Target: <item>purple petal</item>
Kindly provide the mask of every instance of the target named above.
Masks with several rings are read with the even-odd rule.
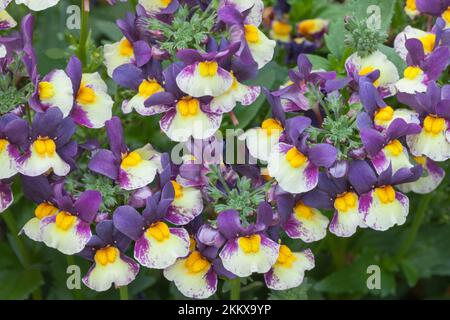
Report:
[[[144,219],[133,207],[129,206],[119,206],[114,212],[113,217],[113,221],[114,225],[119,231],[127,236],[132,239],[136,241],[142,236],[144,225]]]
[[[242,226],[240,221],[239,212],[234,210],[226,210],[219,213],[217,220],[217,225],[221,233],[228,239],[233,239],[237,237],[243,230]]]
[[[88,165],[89,169],[95,172],[106,176],[113,180],[117,180],[118,176],[119,166],[116,159],[115,155],[109,150],[102,149],[97,152],[94,155],[91,159]]]
[[[83,192],[75,202],[74,205],[79,218],[86,222],[90,224],[94,220],[97,213],[102,202],[102,195],[99,191],[93,190],[88,190]]]
[[[322,143],[320,144],[316,144],[309,148],[307,157],[317,166],[322,166],[328,168],[332,166],[336,160],[337,156],[337,149],[331,145],[326,143]]]

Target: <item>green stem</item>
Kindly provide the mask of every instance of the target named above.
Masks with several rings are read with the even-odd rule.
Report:
[[[79,59],[81,60],[83,67],[85,67],[87,63],[87,58],[86,47],[89,30],[89,13],[90,9],[89,0],[81,0],[82,11],[81,24],[80,38],[79,42],[78,53]]]
[[[230,284],[230,300],[239,300],[240,298],[241,285],[240,278],[234,278],[236,279],[231,279],[229,280]]]
[[[120,300],[129,300],[128,287],[126,286],[123,286],[119,287]]]
[[[408,253],[415,240],[419,229],[423,221],[428,207],[432,197],[432,192],[423,196],[421,200],[418,208],[415,215],[411,226],[405,239],[398,250],[395,259],[396,262],[400,262],[404,256]]]

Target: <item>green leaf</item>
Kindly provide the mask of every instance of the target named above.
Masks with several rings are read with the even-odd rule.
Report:
[[[38,269],[23,270],[25,269],[13,270],[12,269],[0,271],[0,299],[14,300],[21,299],[25,299],[35,290],[44,283],[43,279]]]
[[[312,64],[313,66],[313,70],[317,70],[321,69],[326,70],[331,70],[331,66],[329,61],[326,59],[320,56],[311,54],[308,54],[307,56],[309,60]]]
[[[404,275],[406,279],[409,286],[412,287],[417,283],[418,279],[418,274],[417,270],[413,264],[409,261],[407,260],[405,260],[400,263]]]

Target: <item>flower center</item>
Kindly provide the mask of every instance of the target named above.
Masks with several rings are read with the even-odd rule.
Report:
[[[416,6],[416,1],[414,0],[407,0],[406,3],[406,7],[412,11],[415,11],[417,9]]]
[[[282,36],[286,36],[290,34],[292,30],[292,26],[290,24],[280,21],[274,21],[272,25],[272,29],[275,34]]]
[[[265,130],[266,130],[268,136],[272,135],[272,133],[276,132],[281,133],[281,132],[283,129],[283,127],[279,121],[275,119],[271,118],[264,120],[261,125],[261,128]]]
[[[82,83],[77,94],[77,98],[76,99],[78,103],[85,105],[94,103],[96,100],[96,96],[95,91],[91,88]]]
[[[38,93],[41,100],[46,100],[50,99],[54,96],[55,92],[54,87],[52,83],[43,81],[39,83]]]
[[[178,101],[177,106],[177,108],[180,113],[183,117],[194,116],[198,114],[200,109],[200,104],[198,99],[192,98],[188,97],[190,98],[184,98]]]
[[[376,70],[377,69],[372,66],[366,66],[361,69],[358,74],[361,76],[364,76],[369,74]],[[379,78],[379,76],[373,83],[375,87],[378,87],[380,83]],[[380,74],[381,76],[381,73]]]
[[[172,185],[174,189],[175,197],[177,199],[182,197],[183,195],[183,188],[180,184],[173,180],[171,180]]]
[[[166,7],[170,5],[172,1],[173,0],[161,0],[161,3]]]
[[[316,32],[317,31],[317,27],[316,23],[314,19],[307,19],[309,20],[305,20],[299,23],[298,28],[298,32],[301,34],[306,35],[310,35]]]
[[[190,237],[189,241],[190,239],[189,251],[192,252],[195,250],[197,244],[195,238],[192,236],[190,236]]]
[[[58,211],[58,209],[54,206],[48,203],[44,202],[43,202],[36,207],[35,212],[34,212],[36,217],[40,220],[48,216],[56,214]]]
[[[9,142],[8,141],[4,139],[0,139],[0,153],[3,152],[4,148],[5,149]]]
[[[117,248],[111,246],[109,247],[103,248],[96,251],[94,258],[95,262],[100,265],[105,266],[109,264],[110,263],[114,263],[116,260],[119,253]]]
[[[121,166],[122,168],[126,169],[137,166],[138,165],[143,161],[141,156],[135,151],[129,153],[122,159]]]
[[[160,85],[157,81],[153,80],[143,80],[139,87],[138,91],[140,96],[147,98],[158,92],[164,91]]]
[[[292,252],[289,247],[285,245],[281,245],[279,250],[279,254],[277,259],[276,264],[281,265],[286,268],[291,268],[293,263],[297,260],[297,258]]]
[[[434,135],[438,135],[439,134],[444,130],[445,126],[445,119],[429,115],[424,119],[424,121],[423,125],[425,132],[430,133]]]
[[[424,48],[424,52],[427,54],[433,51],[435,45],[436,37],[436,36],[437,35],[429,33],[431,34],[427,34],[424,36],[419,38],[419,39],[422,43]]]
[[[422,156],[416,156],[412,158],[415,160],[414,161],[422,166],[425,166],[426,164],[426,157]]]
[[[393,187],[389,185],[387,186],[379,187],[375,189],[375,193],[379,199],[383,204],[387,204],[392,203],[395,199],[395,191]]]
[[[347,192],[335,198],[334,205],[335,209],[339,211],[340,212],[346,212],[350,209],[352,209],[356,207],[357,202],[358,198],[356,194],[352,192]]]
[[[304,202],[298,201],[294,208],[294,212],[296,216],[300,219],[305,219],[309,220],[309,219],[313,218],[314,214],[313,210],[308,206],[303,203]]]
[[[286,159],[290,164],[293,168],[298,168],[304,164],[304,163],[309,159],[299,151],[296,147],[292,147],[286,154]]]
[[[414,66],[408,66],[404,71],[404,76],[406,79],[413,80],[423,73],[423,72],[420,67]]]
[[[260,235],[255,234],[247,237],[240,237],[238,241],[239,245],[246,255],[247,254],[258,253],[260,249],[261,238]]]
[[[385,148],[389,151],[392,156],[398,156],[403,153],[403,146],[400,141],[396,139],[396,140],[391,141]]]
[[[119,49],[120,55],[121,55],[125,57],[130,57],[132,56],[134,52],[133,50],[133,46],[129,40],[127,39],[125,39],[120,42]]]
[[[151,225],[146,231],[148,236],[150,236],[159,242],[162,242],[169,239],[170,237],[170,232],[169,228],[167,224],[161,221],[160,221]]]
[[[446,24],[450,24],[450,7],[448,7],[446,11],[444,11],[443,15],[442,13],[442,18],[448,23]]]
[[[218,70],[218,66],[217,62],[213,61],[203,61],[205,62],[200,62],[198,66],[199,68],[199,72],[202,77],[212,77],[216,75]]]
[[[55,144],[54,140],[51,139],[47,137],[38,137],[38,139],[34,141],[33,146],[38,155],[42,157],[47,156],[53,156],[55,152],[56,148],[56,144]]]
[[[57,214],[55,222],[57,227],[62,230],[66,231],[75,223],[76,217],[65,211],[62,211]]]
[[[201,255],[199,251],[193,251],[188,257],[185,262],[185,266],[189,273],[194,273],[192,274],[198,273],[210,267],[210,262],[207,260]]]
[[[376,122],[382,122],[389,121],[393,118],[394,112],[393,108],[389,106],[386,106],[386,107],[379,109],[376,113],[374,118]]]
[[[247,41],[247,42],[254,43],[258,43],[260,40],[259,31],[257,27],[253,25],[244,25],[245,37]]]

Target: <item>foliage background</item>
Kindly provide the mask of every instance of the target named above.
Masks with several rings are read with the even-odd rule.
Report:
[[[338,238],[329,233],[325,239],[310,246],[316,258],[316,268],[309,272],[304,283],[298,288],[280,292],[272,292],[265,287],[261,276],[254,276],[243,284],[241,298],[246,299],[410,299],[450,299],[450,250],[447,242],[450,238],[449,198],[450,186],[447,178],[434,193],[427,196],[409,194],[411,208],[406,224],[383,232],[361,229],[351,238]],[[20,183],[17,178],[14,184],[15,204],[0,218],[0,299],[118,299],[119,291],[112,289],[102,294],[91,291],[82,285],[80,290],[67,290],[67,265],[78,264],[83,274],[89,269],[89,262],[77,257],[67,257],[57,251],[23,237],[18,238],[17,231],[33,214],[35,206],[20,195]],[[361,0],[349,5],[330,0],[290,0],[292,7],[289,20],[294,23],[303,19],[320,17],[331,20],[330,32],[325,39],[326,46],[310,57],[315,67],[345,73],[344,63],[351,51],[344,46],[343,17],[353,11],[364,10],[368,4],[379,4],[382,10],[382,27],[389,31],[388,45],[392,44],[393,37],[408,24],[421,27],[426,23],[422,18],[412,23],[403,11],[404,0]],[[71,31],[66,28],[66,9],[68,5],[81,3],[77,1],[62,0],[58,6],[36,14],[35,45],[38,56],[40,74],[45,74],[53,68],[64,68],[68,57],[74,52],[79,31]],[[107,79],[105,70],[101,63],[101,45],[121,39],[121,33],[115,25],[115,20],[124,16],[124,12],[133,10],[130,3],[120,3],[112,7],[98,1],[92,1],[92,8],[90,18],[91,35],[89,44],[90,72],[99,71]],[[164,279],[161,271],[142,268],[139,276],[129,287],[130,298],[143,299],[184,299],[171,282]],[[161,151],[169,150],[172,143],[159,131],[158,117],[141,117],[120,114],[125,122],[127,140],[136,146],[148,141]],[[286,80],[288,67],[284,62],[284,52],[278,48],[274,60],[262,69],[256,83],[274,90]],[[251,107],[245,108],[238,106],[235,112],[239,120],[239,126],[244,129],[260,123],[270,110],[261,96]],[[378,264],[382,270],[381,290],[369,290],[366,285],[368,265]],[[381,49],[393,61],[401,73],[405,65],[392,49],[384,45]],[[213,299],[226,299],[229,295],[228,283],[222,283]],[[27,13],[25,7],[10,6],[8,11],[18,20]],[[121,93],[112,81],[108,80],[110,94],[118,100]],[[289,245],[294,249],[307,248],[297,240]],[[225,118],[221,128],[232,127],[230,118]],[[96,138],[102,138],[104,131],[95,131]],[[418,213],[422,208],[425,213],[422,221]],[[115,111],[119,115],[119,108],[116,104]],[[265,5],[274,5],[269,0]]]

